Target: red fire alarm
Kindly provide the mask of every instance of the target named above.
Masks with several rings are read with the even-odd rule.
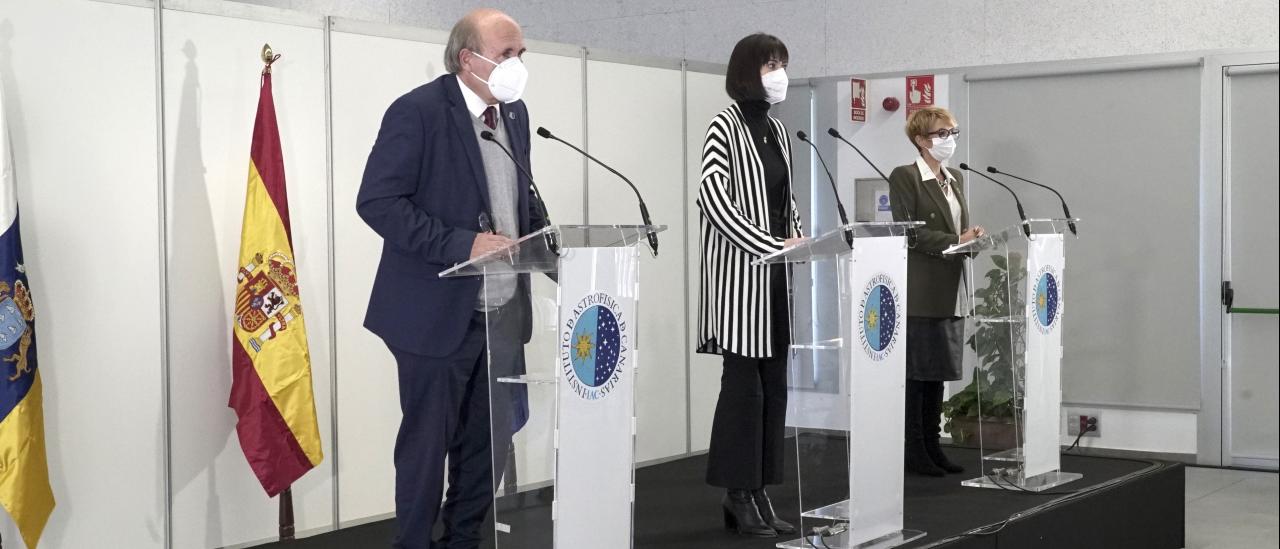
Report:
[[[900,103],[898,99],[894,97],[887,97],[882,101],[882,106],[886,111],[891,112],[895,112],[900,108]]]

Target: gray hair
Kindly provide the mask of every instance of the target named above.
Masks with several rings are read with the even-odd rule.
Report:
[[[460,73],[462,69],[459,59],[460,53],[464,48],[478,53],[482,48],[477,18],[471,17],[464,17],[455,24],[450,33],[444,54],[444,65],[447,71],[454,74]]]

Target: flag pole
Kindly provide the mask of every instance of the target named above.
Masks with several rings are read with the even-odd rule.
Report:
[[[279,494],[279,533],[280,541],[289,541],[295,539],[295,526],[291,486]]]
[[[295,540],[295,523],[291,485],[279,494],[279,537],[281,541]],[[262,75],[270,74],[272,63],[279,59],[280,55],[275,53],[269,44],[264,43],[260,55],[264,65]]]

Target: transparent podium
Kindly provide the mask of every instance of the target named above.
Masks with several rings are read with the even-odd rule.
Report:
[[[788,435],[795,443],[801,538],[777,543],[778,548],[883,548],[899,546],[924,536],[924,532],[903,529],[903,443],[904,421],[906,287],[908,230],[919,223],[853,223],[759,260],[761,264],[786,264],[792,294],[791,324],[792,344],[788,352]]]
[[[949,420],[952,439],[962,443],[976,441],[981,454],[980,476],[963,482],[965,486],[1039,492],[1082,478],[1081,474],[1060,471],[1062,320],[1064,312],[1064,234],[1075,219],[1033,219],[946,250],[943,254],[968,254],[972,257],[973,278],[986,285],[973,290],[974,317],[967,327],[966,340],[977,358],[968,389],[974,400],[967,413],[954,413]]]
[[[442,271],[441,277],[482,277],[478,306],[484,310],[486,361],[489,374],[490,433],[492,445],[493,547],[532,549],[632,546],[633,530],[634,458],[634,377],[638,366],[637,311],[639,304],[639,244],[665,226],[597,226],[565,225],[546,227],[519,239],[514,245]],[[482,483],[485,471],[462,472]],[[457,478],[459,486],[469,479]]]

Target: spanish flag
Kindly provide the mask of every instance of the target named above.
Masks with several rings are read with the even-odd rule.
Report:
[[[0,90],[0,232],[0,301],[0,502],[16,524],[27,546],[35,549],[55,504],[48,478],[42,405],[42,384],[38,369],[33,302],[24,264],[20,235],[15,181],[3,97]]]
[[[239,258],[232,344],[232,383],[229,405],[238,415],[237,432],[242,451],[268,496],[275,497],[323,459],[313,394],[308,346],[292,242],[280,141],[272,95],[270,61],[261,76],[260,94],[253,134]]]

